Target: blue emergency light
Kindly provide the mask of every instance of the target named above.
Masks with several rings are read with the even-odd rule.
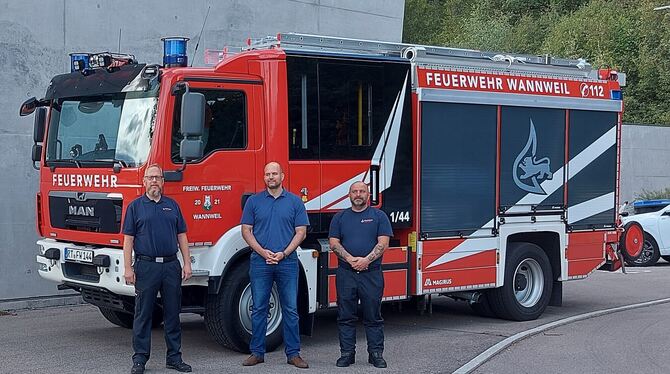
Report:
[[[611,99],[614,100],[622,100],[623,98],[622,91],[618,90],[611,90]]]
[[[70,53],[71,63],[71,72],[82,71],[90,68],[90,55],[86,53]]]
[[[164,50],[163,63],[165,67],[186,67],[188,60],[186,52],[187,46],[187,42],[190,38],[180,37],[169,37],[160,39],[164,42]]]

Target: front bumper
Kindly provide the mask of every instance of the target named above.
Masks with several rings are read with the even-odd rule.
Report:
[[[60,256],[58,260],[47,258],[42,254],[37,255],[36,260],[38,264],[38,273],[43,278],[57,283],[88,288],[105,290],[117,295],[135,296],[134,286],[126,284],[124,276],[125,269],[122,250],[118,248],[84,246],[66,242],[62,242],[51,239],[43,239],[36,242],[42,248],[41,253],[51,249],[59,252]],[[104,255],[109,257],[109,267],[97,266],[75,262],[65,261],[65,248],[92,250],[95,256]],[[182,286],[207,286],[209,272],[194,270],[192,278],[182,283]],[[183,259],[179,258],[183,265]]]
[[[65,283],[103,289],[115,294],[135,297],[134,286],[125,284],[124,271],[123,250],[116,248],[97,248],[56,241],[48,239],[38,240],[37,244],[46,250],[54,248],[60,253],[59,260],[48,259],[43,255],[38,255],[36,259],[38,266],[38,273],[43,278],[61,284]],[[110,257],[109,267],[98,267],[91,265],[73,262],[65,261],[65,248],[93,250],[94,255],[106,255]]]

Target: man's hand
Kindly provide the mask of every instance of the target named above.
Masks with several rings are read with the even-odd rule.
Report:
[[[285,259],[285,255],[283,251],[279,252],[274,252],[273,254],[273,258],[275,261],[277,263]]]
[[[350,263],[353,269],[358,271],[362,271],[367,270],[370,263],[370,261],[365,257],[354,257],[351,261]]]
[[[275,257],[275,253],[267,249],[263,249],[261,253],[261,256],[265,258],[267,264],[272,265],[276,264],[279,262],[278,261]]]
[[[192,270],[191,263],[185,261],[184,265],[182,269],[182,280],[185,281],[191,278],[192,274]]]
[[[136,276],[134,270],[132,267],[133,266],[129,266],[125,268],[124,276],[126,284],[130,285],[134,285],[136,280]]]

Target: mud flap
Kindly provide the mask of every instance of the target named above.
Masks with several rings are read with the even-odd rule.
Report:
[[[308,313],[300,315],[299,322],[299,326],[300,334],[302,335],[309,336],[311,337],[313,332],[314,320],[315,313]]]
[[[556,306],[558,307],[562,306],[562,288],[563,282],[555,280],[553,281],[551,297],[548,305],[552,306]]]
[[[621,269],[623,273],[626,273],[625,265],[625,261],[622,260],[623,258],[621,251],[621,247],[615,243],[609,243],[606,247],[606,263],[601,266],[598,270],[603,270],[612,272]]]

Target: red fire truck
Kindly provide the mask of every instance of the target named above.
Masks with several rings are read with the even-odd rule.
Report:
[[[264,188],[262,170],[267,161],[279,161],[286,171],[285,187],[302,198],[312,225],[298,252],[300,261],[299,302],[302,333],[310,333],[316,310],[335,306],[336,256],[328,251],[327,232],[333,213],[350,206],[347,189],[354,180],[370,183],[372,204],[388,214],[395,232],[383,261],[385,301],[413,300],[423,309],[432,295],[443,295],[468,301],[477,312],[512,320],[535,320],[549,305],[561,305],[563,281],[584,278],[602,265],[614,270],[621,265],[617,213],[623,74],[609,69],[595,70],[585,61],[286,33],[251,42],[242,53],[225,57],[214,67],[188,67],[184,39],[166,39],[163,65],[138,64],[133,56],[105,53],[72,55],[72,72],[53,77],[44,98],[25,101],[20,114],[35,114],[33,160],[41,178],[36,200],[40,276],[77,291],[113,324],[131,327],[135,289],[124,282],[121,226],[126,206],[144,191],[141,182],[145,167],[156,162],[165,168],[165,193],[178,201],[187,220],[191,259],[194,277],[183,284],[183,312],[199,313],[216,342],[238,351],[247,351],[251,328],[248,268],[249,249],[240,234],[240,215],[247,197]],[[274,290],[269,314],[268,345],[271,350],[280,344],[282,316]],[[161,307],[158,301],[155,322],[160,323]]]

